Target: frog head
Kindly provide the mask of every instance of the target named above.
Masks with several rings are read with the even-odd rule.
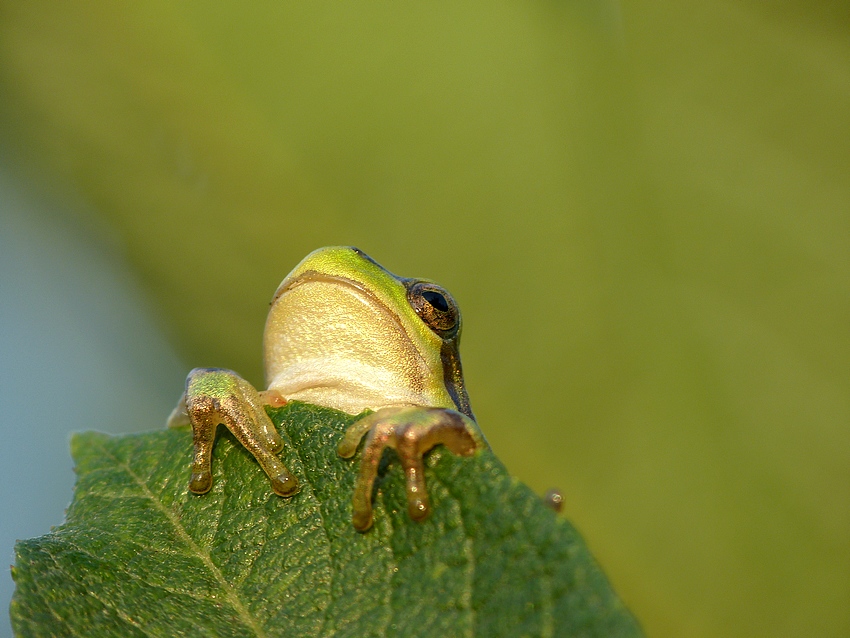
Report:
[[[286,397],[339,409],[352,414],[394,406],[414,405],[453,409],[473,418],[463,378],[458,348],[461,331],[461,314],[454,299],[444,288],[429,280],[404,278],[392,274],[359,249],[351,247],[327,247],[312,252],[282,281],[274,296],[265,329],[264,346],[267,387]]]

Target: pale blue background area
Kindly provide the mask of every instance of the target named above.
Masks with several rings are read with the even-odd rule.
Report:
[[[162,428],[179,395],[186,371],[160,333],[139,289],[120,259],[120,246],[84,223],[75,225],[52,208],[49,199],[11,176],[0,160],[0,437],[0,607],[0,636],[11,636],[8,608],[14,587],[8,567],[13,561],[14,540],[41,535],[63,522],[64,511],[71,498],[74,478],[68,444],[70,432],[92,429],[113,433]]]

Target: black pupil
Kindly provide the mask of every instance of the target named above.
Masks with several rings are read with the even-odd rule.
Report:
[[[436,291],[427,290],[422,293],[422,297],[436,309],[442,312],[446,312],[450,309],[444,296]]]

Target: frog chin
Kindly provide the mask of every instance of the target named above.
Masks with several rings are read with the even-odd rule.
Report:
[[[271,308],[267,321],[264,343],[267,386],[288,399],[302,400],[356,414],[368,409],[402,405],[425,405],[437,407],[454,407],[443,382],[443,366],[440,356],[440,338],[427,330],[428,343],[422,332],[412,329],[379,295],[357,283],[343,278],[308,273],[283,287]]]
[[[351,414],[358,414],[368,409],[374,411],[385,407],[413,405],[454,408],[454,404],[441,384],[423,382],[415,386],[410,386],[409,379],[391,369],[370,365],[356,359],[335,359],[331,361],[320,358],[300,360],[284,367],[269,383],[269,389],[279,393],[288,400],[296,400],[332,408]]]

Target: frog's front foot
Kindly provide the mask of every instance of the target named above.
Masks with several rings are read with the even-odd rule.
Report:
[[[283,447],[283,441],[266,413],[260,395],[252,385],[231,371],[220,369],[194,369],[188,374],[185,401],[186,409],[193,431],[194,453],[192,473],[189,489],[196,494],[205,494],[212,487],[211,459],[216,430],[219,424],[224,424],[240,442],[256,459],[269,478],[274,492],[281,496],[292,496],[298,489],[298,482],[276,455]]]
[[[338,455],[350,459],[355,453],[361,438],[368,433],[364,446],[359,474],[353,496],[353,526],[360,531],[366,531],[372,526],[372,490],[383,451],[387,446],[396,449],[405,474],[409,516],[415,520],[423,520],[429,514],[429,502],[424,478],[423,455],[436,445],[443,444],[456,455],[469,456],[485,445],[474,421],[460,412],[445,408],[423,407],[387,407],[370,414],[351,425],[346,432],[338,447]]]

